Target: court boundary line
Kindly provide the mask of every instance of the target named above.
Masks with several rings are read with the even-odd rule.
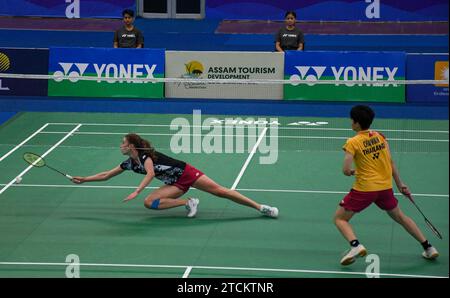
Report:
[[[257,141],[253,147],[250,153],[240,171],[231,188],[231,190],[235,190],[240,181],[243,176],[244,173],[255,153],[266,133],[268,129],[269,128],[265,127],[259,136],[258,140]]]
[[[19,144],[15,146],[15,147],[0,158],[0,162],[1,162],[14,152],[21,147],[30,140],[38,134],[42,132],[49,124],[50,123],[47,123],[33,133],[27,138]]]
[[[186,134],[182,134],[174,132],[173,134],[167,133],[149,133],[137,132],[138,135],[149,136],[168,136],[173,137],[174,135],[179,136],[187,136],[191,137],[200,136],[200,137],[208,135],[210,137],[255,137],[258,135],[243,135],[233,134],[229,135],[225,134],[213,134],[215,135],[207,134],[196,134],[192,133]],[[283,139],[333,139],[346,140],[351,137],[325,136],[288,136],[278,135],[278,138]],[[449,139],[412,139],[392,138],[388,138],[389,141],[401,141],[424,142],[449,142]],[[74,135],[126,135],[128,132],[75,132]],[[64,134],[68,132],[49,131],[45,131],[39,133],[44,134]]]
[[[136,186],[110,185],[80,185],[70,184],[66,185],[50,184],[13,184],[13,187],[38,187],[61,188],[97,188],[102,189],[106,188],[115,189],[135,189]],[[238,191],[261,192],[272,192],[295,193],[302,193],[325,194],[347,194],[349,191],[341,191],[319,190],[305,190],[299,189],[295,190],[289,189],[262,189],[240,188],[234,189]],[[417,197],[426,197],[445,198],[449,198],[450,196],[449,194],[427,194],[415,193],[414,195]],[[157,189],[160,187],[154,186],[149,186],[144,189]],[[394,193],[394,195],[401,196],[401,193]],[[6,184],[0,183],[0,186],[5,186]],[[192,187],[191,190],[197,190]]]
[[[447,276],[423,275],[407,274],[385,273],[380,273],[352,272],[325,270],[317,270],[295,269],[269,268],[243,267],[233,267],[213,266],[191,265],[166,265],[144,264],[120,264],[98,263],[67,263],[33,262],[0,262],[0,265],[9,266],[7,265],[20,266],[77,266],[96,267],[141,268],[169,268],[186,269],[185,273],[190,268],[190,272],[194,269],[217,270],[244,271],[276,272],[297,273],[326,274],[333,274],[375,276],[407,277],[414,278],[450,278]]]
[[[192,266],[188,266],[185,271],[182,277],[183,278],[188,278],[189,275],[193,268]]]
[[[170,127],[170,124],[143,124],[121,123],[79,123],[85,126],[123,126],[125,127],[129,126],[142,127]],[[277,125],[278,129],[295,130],[314,130],[349,131],[353,130],[349,128],[335,128],[317,127],[313,126],[309,127],[298,127],[293,125],[289,127],[278,126]],[[373,130],[381,131],[396,132],[413,132],[436,133],[449,133],[449,130],[406,130],[386,129],[378,128],[374,127]],[[225,125],[221,124],[219,125],[225,128],[251,127],[251,125]],[[76,125],[77,123],[51,122],[50,121],[49,125]],[[204,126],[195,125],[190,125],[190,127],[201,128]],[[213,124],[209,126],[217,126]],[[253,127],[257,127],[257,125],[253,125]],[[270,123],[267,124],[270,126]]]
[[[68,133],[60,140],[43,154],[40,156],[44,158],[45,157],[49,154],[55,149],[69,137],[78,129],[82,126],[82,124],[78,124],[72,131]],[[14,184],[15,182],[16,177],[21,177],[27,173],[32,167],[33,169],[33,165],[30,165],[18,175],[14,178],[5,186],[0,190],[0,195],[7,190],[10,186]]]
[[[296,193],[309,193],[328,194],[346,194],[349,192],[347,191],[338,191],[316,190],[294,190],[272,189],[253,189],[241,188],[243,189],[239,189],[239,191],[262,192],[275,192]],[[414,193],[414,196],[421,197],[419,196],[425,197],[429,197],[448,198],[450,194],[424,194]],[[399,196],[404,194],[398,193],[394,193],[394,195]]]

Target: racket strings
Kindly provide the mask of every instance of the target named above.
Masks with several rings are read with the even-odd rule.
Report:
[[[45,160],[41,157],[33,153],[25,153],[24,156],[25,161],[32,165],[36,167],[42,167],[46,165]]]

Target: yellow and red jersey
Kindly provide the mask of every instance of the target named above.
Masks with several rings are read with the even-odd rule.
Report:
[[[347,140],[346,144],[343,147],[344,150],[352,155],[354,159],[356,173],[355,174],[356,179],[352,188],[359,191],[378,191],[392,188],[392,168],[390,152],[389,151],[387,141],[381,133],[375,131],[365,130],[357,133],[357,135]]]

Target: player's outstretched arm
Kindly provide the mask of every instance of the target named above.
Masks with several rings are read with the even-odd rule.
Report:
[[[117,175],[122,173],[124,170],[119,166],[116,167],[108,171],[103,172],[90,176],[85,177],[79,176],[74,176],[72,180],[73,183],[77,184],[81,184],[85,182],[102,181],[108,180],[109,179]]]
[[[151,159],[149,158],[145,160],[144,166],[147,173],[135,191],[126,197],[123,201],[124,202],[130,201],[138,196],[140,192],[142,192],[151,182],[155,175],[153,167],[153,163]]]

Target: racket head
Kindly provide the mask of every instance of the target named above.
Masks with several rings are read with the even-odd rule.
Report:
[[[24,153],[23,158],[26,162],[35,167],[43,167],[47,164],[45,164],[45,160],[40,156],[34,153],[29,152],[25,152],[27,153]]]
[[[431,230],[439,239],[443,239],[442,235],[440,233],[429,220],[425,218],[425,221],[428,226]]]

